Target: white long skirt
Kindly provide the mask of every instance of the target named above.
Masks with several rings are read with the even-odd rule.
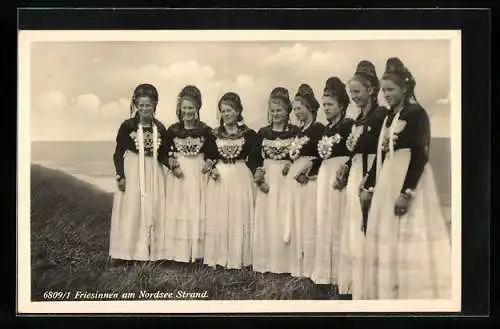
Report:
[[[317,185],[317,212],[316,241],[314,269],[311,279],[318,284],[338,284],[338,278],[341,235],[345,220],[346,188],[339,191],[333,188],[337,171],[341,166],[347,162],[348,158],[343,156],[331,158],[324,160],[318,172]]]
[[[171,260],[182,262],[189,262],[203,257],[205,214],[205,201],[208,176],[201,172],[204,165],[203,155],[200,154],[194,157],[188,157],[180,155],[177,159],[184,176],[180,178],[175,177],[172,172],[167,172],[167,186],[165,216],[165,258]]]
[[[124,156],[124,171],[126,179],[126,189],[122,193],[117,187],[114,197],[111,220],[109,253],[112,258],[127,260],[139,260],[144,261],[161,259],[163,242],[165,231],[163,219],[163,214],[165,203],[165,182],[162,165],[155,159],[151,157],[145,157],[144,166],[146,196],[143,203],[145,218],[141,218],[141,196],[139,182],[139,156],[132,152],[127,151]],[[153,177],[156,166],[157,178]],[[148,222],[152,224],[150,228]]]
[[[290,273],[290,262],[291,252],[290,243],[284,243],[285,221],[283,214],[286,209],[286,183],[287,177],[282,175],[282,170],[285,162],[281,160],[264,159],[264,164],[266,181],[269,186],[269,191],[267,194],[258,189],[256,193],[255,210],[254,235],[252,261],[254,271],[261,272],[286,273]]]
[[[237,269],[251,264],[253,222],[254,218],[254,197],[253,180],[251,172],[243,160],[233,164],[217,163],[217,169],[221,177],[216,181],[210,179],[207,186],[205,238],[204,255],[204,263],[210,266],[220,265],[228,268]]]
[[[393,157],[387,156],[381,168],[374,194],[368,220],[365,249],[365,278],[363,292],[363,299],[446,299],[451,298],[451,243],[446,224],[439,201],[432,169],[428,162],[415,190],[416,194],[410,205],[409,210],[404,216],[398,217],[394,215],[395,202],[400,194],[410,161],[411,153],[409,149],[402,149],[395,152]]]
[[[357,154],[353,157],[346,190],[345,220],[341,236],[341,245],[338,274],[338,283],[339,293],[344,294],[352,294],[352,299],[360,299],[361,297],[363,282],[363,263],[365,235],[362,230],[363,218],[359,196],[359,189],[363,176],[363,171],[362,154]],[[368,155],[368,164],[367,168],[370,170],[376,155]]]
[[[286,207],[285,211],[282,215],[285,221],[285,235],[289,229],[289,236],[291,252],[290,267],[290,275],[298,277],[310,277],[313,272],[316,237],[316,180],[311,180],[307,184],[303,185],[297,182],[294,177],[313,159],[309,157],[299,157],[291,166],[287,177],[286,190],[285,188]]]

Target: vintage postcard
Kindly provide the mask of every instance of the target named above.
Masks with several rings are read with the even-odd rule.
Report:
[[[33,31],[19,31],[17,295],[18,313],[218,313],[459,312],[461,303],[461,33],[454,30],[329,30],[315,31],[283,30]]]

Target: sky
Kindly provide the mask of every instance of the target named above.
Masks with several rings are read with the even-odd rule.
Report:
[[[176,121],[175,111],[177,95],[185,84],[194,84],[201,90],[203,105],[200,111],[201,120],[214,127],[218,124],[217,101],[225,92],[234,91],[240,95],[244,107],[243,116],[249,126],[256,130],[267,123],[267,100],[270,92],[274,87],[281,86],[287,88],[292,98],[301,82],[310,84],[319,100],[326,80],[335,75],[345,82],[351,78],[359,61],[368,60],[374,63],[379,77],[383,75],[385,63],[388,57],[399,57],[416,78],[416,95],[418,100],[427,111],[431,121],[431,132],[434,137],[450,137],[450,44],[448,40],[429,40],[315,41],[297,41],[130,42],[90,41],[54,42],[32,42],[30,68],[31,140],[59,140],[63,141],[114,140],[120,123],[129,117],[129,104],[134,88],[141,83],[152,83],[159,90],[159,102],[156,115],[167,127]],[[355,116],[358,111],[352,103],[348,110],[348,116]],[[325,123],[324,116],[320,109],[318,120]],[[383,105],[384,101],[380,93],[379,98]]]

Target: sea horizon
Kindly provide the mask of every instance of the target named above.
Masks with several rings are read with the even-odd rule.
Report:
[[[75,141],[42,141],[38,140],[31,142],[31,163],[38,164],[50,168],[63,171],[79,179],[87,182],[107,192],[112,193],[116,191],[116,187],[114,165],[112,157],[115,145],[115,140]],[[429,161],[433,168],[440,198],[443,206],[449,206],[451,203],[451,146],[449,137],[433,137],[431,143]]]

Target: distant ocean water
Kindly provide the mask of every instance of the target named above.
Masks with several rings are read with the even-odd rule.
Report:
[[[86,181],[99,187],[108,192],[114,192],[116,184],[114,168],[112,156],[114,151],[115,143],[106,141],[98,142],[32,142],[31,147],[31,162],[40,164],[49,167],[62,170],[78,178]],[[433,138],[431,143],[430,154],[430,162],[433,167],[438,190],[443,206],[449,207],[451,203],[451,161],[450,138]]]

